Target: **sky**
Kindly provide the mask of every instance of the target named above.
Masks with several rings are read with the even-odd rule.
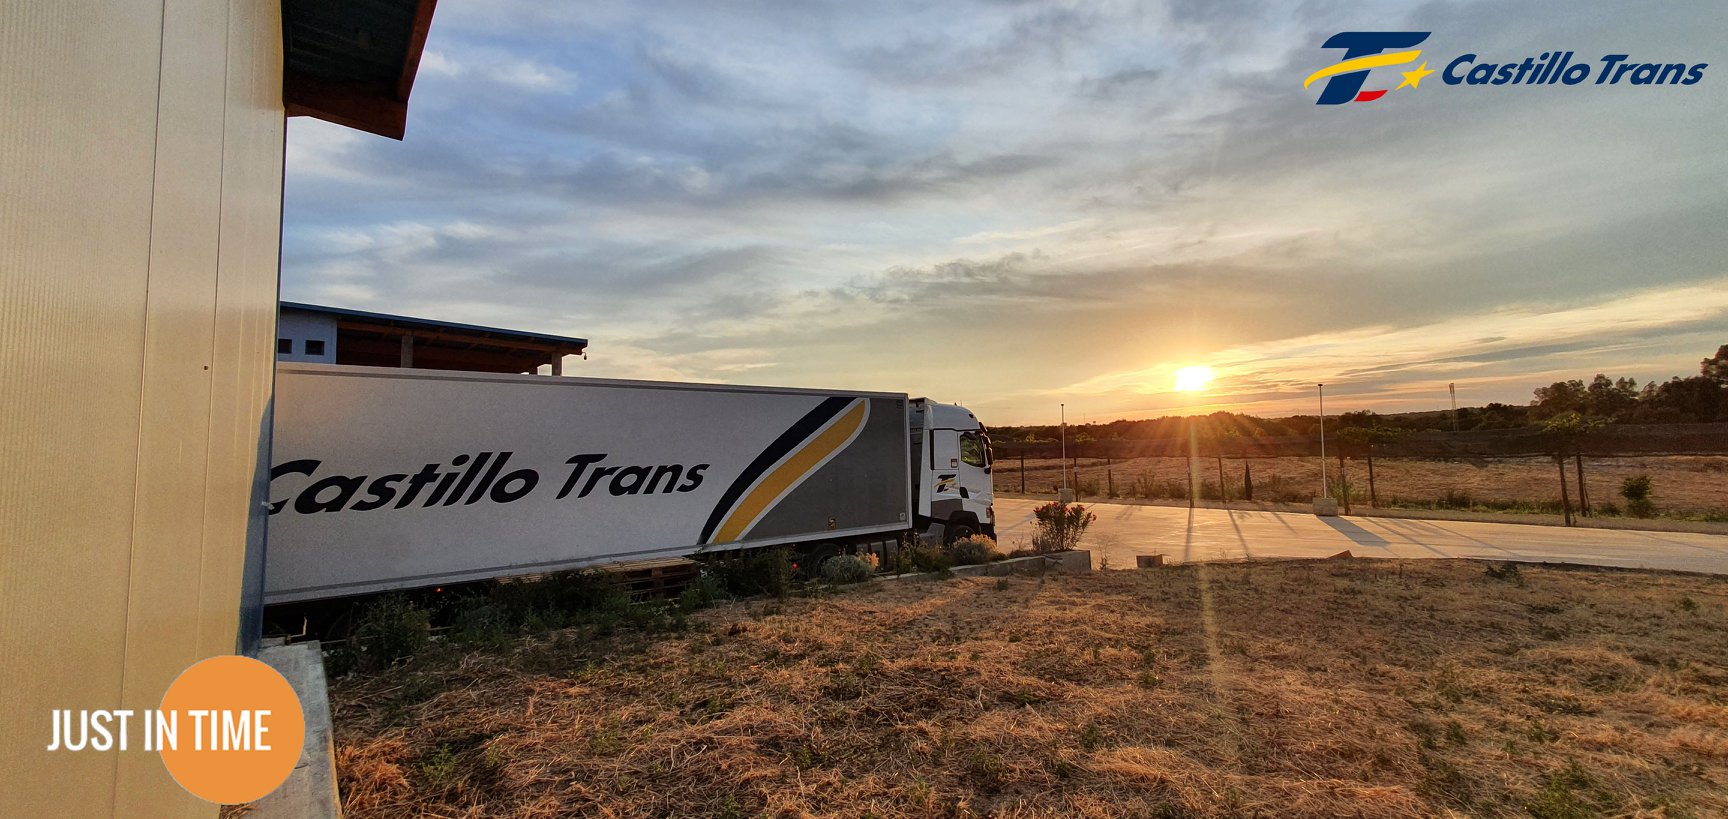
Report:
[[[290,300],[585,337],[590,358],[566,363],[566,374],[904,392],[967,405],[988,424],[1052,423],[1064,402],[1071,423],[1223,409],[1273,415],[1313,411],[1315,383],[1326,382],[1327,411],[1443,409],[1452,382],[1462,404],[1529,402],[1533,387],[1601,372],[1646,381],[1690,374],[1728,335],[1728,21],[1716,3],[1288,2],[788,2],[777,0],[546,3],[449,0],[437,8],[401,143],[300,117],[288,126],[282,295]],[[1321,107],[1302,79],[1343,56],[1320,45],[1338,31],[1430,31],[1421,58],[1436,72],[1462,53],[1496,64],[1566,49],[1585,62],[1625,53],[1634,62],[1710,64],[1696,85],[1446,85],[1438,72],[1373,102]],[[1205,393],[1174,393],[1175,370],[1209,365],[1217,376]],[[1364,89],[1393,88],[1406,66],[1373,70]]]

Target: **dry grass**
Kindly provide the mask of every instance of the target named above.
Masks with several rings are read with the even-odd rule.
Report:
[[[1550,458],[1458,459],[1376,458],[1375,472],[1377,495],[1385,506],[1395,501],[1429,504],[1451,493],[1461,493],[1480,503],[1558,504],[1560,498],[1557,469]],[[1633,475],[1650,475],[1655,488],[1654,503],[1664,515],[1728,517],[1728,456],[1585,458],[1586,487],[1593,503],[1609,502],[1624,510],[1627,502],[1620,494],[1621,481]],[[1102,496],[1107,487],[1106,470],[1112,474],[1117,492],[1126,495],[1136,488],[1135,480],[1156,485],[1169,483],[1186,484],[1187,461],[1181,458],[1135,458],[1106,465],[1102,459],[1080,459],[1076,482]],[[1250,460],[1258,499],[1275,500],[1282,489],[1294,500],[1305,502],[1317,492],[1318,466],[1315,458],[1268,458]],[[1050,492],[1061,480],[1059,459],[1030,459],[1026,461],[1026,490],[1033,493]],[[994,471],[996,489],[1006,493],[1020,490],[1020,460],[999,460]],[[1369,495],[1366,461],[1347,460],[1346,473],[1363,504]],[[1224,476],[1232,498],[1242,497],[1243,460],[1225,458]],[[1198,462],[1199,477],[1211,487],[1218,484],[1216,459],[1202,457]],[[1569,460],[1566,473],[1573,504],[1578,502],[1575,467]],[[1336,458],[1327,463],[1333,481],[1338,477]]]
[[[1192,565],[1145,572],[876,584],[833,598],[728,605],[705,613],[696,632],[595,642],[570,634],[336,683],[337,761],[349,816],[1279,816],[1728,816],[1728,578],[1529,567],[1496,578],[1478,561],[1353,561]]]

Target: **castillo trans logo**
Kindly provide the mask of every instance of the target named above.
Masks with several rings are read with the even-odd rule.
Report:
[[[1352,102],[1369,102],[1380,98],[1390,91],[1407,87],[1418,88],[1421,80],[1432,73],[1425,61],[1412,70],[1401,72],[1404,81],[1390,89],[1362,90],[1372,69],[1416,63],[1421,54],[1420,50],[1388,51],[1392,49],[1407,49],[1426,40],[1431,32],[1342,32],[1331,37],[1323,44],[1323,48],[1340,48],[1345,50],[1340,62],[1314,72],[1303,81],[1304,89],[1321,79],[1327,81],[1317,101],[1318,105],[1336,105]]]
[[[1505,86],[1523,88],[1563,85],[1692,86],[1700,83],[1709,63],[1637,61],[1628,53],[1607,53],[1598,60],[1580,59],[1577,52],[1558,48],[1520,58],[1466,53],[1453,58],[1439,71],[1429,70],[1427,61],[1418,62],[1423,52],[1411,48],[1426,41],[1431,32],[1341,32],[1324,41],[1323,48],[1345,50],[1340,61],[1310,74],[1303,83],[1304,89],[1321,80],[1326,81],[1316,103],[1320,105],[1338,105],[1350,102],[1372,102],[1392,91],[1407,87],[1416,89],[1424,78],[1437,73],[1445,86]],[[1363,90],[1373,69],[1415,64],[1414,69],[1399,71],[1404,80],[1396,86]],[[1379,86],[1391,81],[1384,72]]]

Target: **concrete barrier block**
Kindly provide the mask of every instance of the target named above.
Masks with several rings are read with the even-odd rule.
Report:
[[[305,721],[305,735],[301,759],[285,783],[272,793],[253,803],[245,815],[251,819],[340,819],[342,814],[333,760],[332,725],[320,645],[316,640],[302,643],[267,645],[260,650],[258,658],[282,673],[298,695]]]

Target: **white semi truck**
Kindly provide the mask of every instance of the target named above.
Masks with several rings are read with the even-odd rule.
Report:
[[[990,446],[985,427],[965,408],[895,394],[283,363],[277,371],[265,592],[266,604],[307,601],[650,559],[785,545],[799,551],[807,568],[844,551],[872,551],[885,556],[905,537],[948,542],[972,533],[994,534]]]

